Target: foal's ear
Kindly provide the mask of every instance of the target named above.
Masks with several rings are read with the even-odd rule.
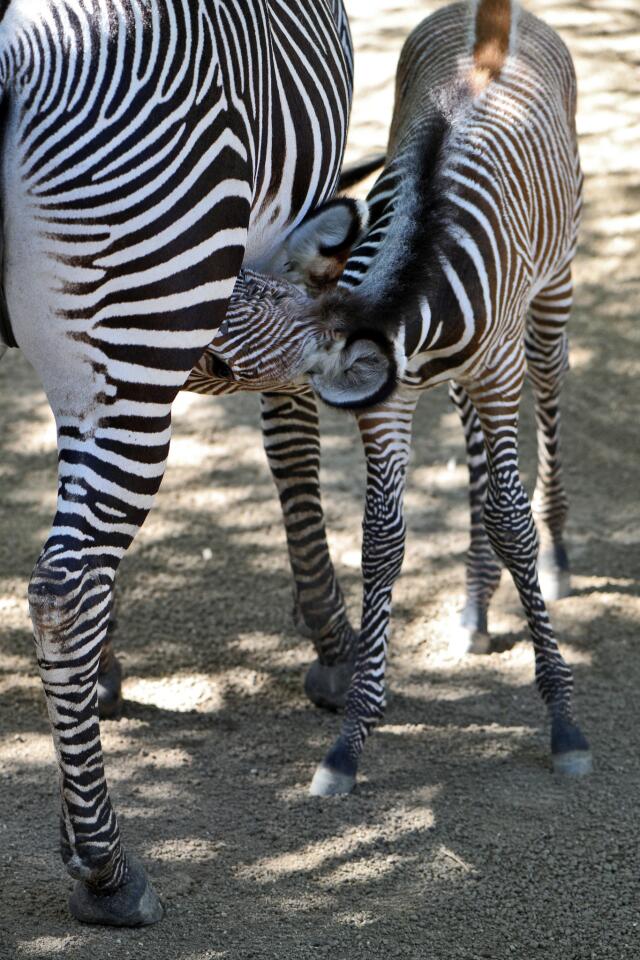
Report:
[[[320,293],[335,285],[339,279],[350,254],[369,223],[369,210],[366,202],[349,198],[338,198],[318,207],[290,234],[285,242],[285,275],[295,283],[300,284],[312,293]]]

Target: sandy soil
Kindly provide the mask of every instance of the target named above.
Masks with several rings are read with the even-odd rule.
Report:
[[[491,621],[503,652],[458,663],[447,655],[447,627],[461,599],[467,530],[465,473],[460,429],[443,390],[425,397],[419,410],[408,505],[410,535],[405,571],[397,592],[387,720],[368,745],[358,792],[348,799],[312,800],[305,795],[310,776],[337,729],[338,720],[308,707],[300,686],[310,650],[291,628],[289,577],[279,511],[261,451],[256,398],[180,399],[171,463],[157,507],[123,566],[120,581],[121,650],[127,673],[125,718],[103,729],[110,783],[127,842],[143,856],[168,909],[165,922],[150,930],[118,932],[77,927],[65,911],[69,883],[58,859],[56,776],[43,699],[35,673],[25,597],[27,580],[49,526],[55,494],[54,432],[34,375],[15,353],[0,366],[0,958],[211,960],[346,958],[621,960],[639,956],[637,796],[640,789],[637,628],[640,621],[638,480],[640,307],[639,50],[637,0],[531,0],[529,6],[561,30],[575,56],[581,84],[580,130],[587,181],[587,209],[577,270],[577,302],[573,324],[573,367],[565,397],[567,479],[572,508],[569,532],[576,593],[552,608],[565,653],[575,669],[577,710],[594,748],[596,769],[588,782],[561,783],[550,774],[543,712],[532,684],[532,658],[512,586],[502,585]],[[351,157],[383,146],[397,52],[410,26],[435,5],[393,0],[351,0],[359,69]],[[324,479],[331,543],[355,617],[360,599],[357,563],[362,496],[362,460],[349,418],[326,414]],[[523,422],[524,470],[530,484],[533,475],[531,418],[528,409]]]

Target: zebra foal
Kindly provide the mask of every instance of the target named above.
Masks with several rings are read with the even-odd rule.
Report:
[[[258,0],[249,4],[223,0],[6,0],[0,4],[1,200],[3,235],[4,345],[19,346],[38,374],[55,417],[58,437],[58,502],[52,528],[29,583],[29,601],[37,652],[60,773],[62,856],[76,883],[70,904],[74,917],[86,922],[133,926],[158,921],[163,911],[139,861],[125,852],[106,785],[98,719],[97,676],[107,634],[116,568],[149,512],[164,472],[170,439],[172,402],[227,315],[237,319],[259,308],[281,315],[297,305],[303,349],[290,343],[289,362],[278,357],[278,373],[287,383],[310,371],[340,383],[342,356],[363,402],[393,386],[393,358],[374,341],[344,337],[323,326],[287,283],[256,287],[239,275],[243,265],[260,269],[277,241],[334,191],[339,175],[350,109],[352,69],[348,24],[341,0]],[[269,352],[253,361],[268,366]]]
[[[448,380],[465,428],[471,471],[472,539],[468,562],[468,598],[463,621],[470,644],[485,635],[487,606],[501,573],[496,557],[510,570],[525,610],[535,654],[537,686],[551,717],[551,749],[555,770],[579,775],[590,770],[590,748],[571,714],[572,673],[560,654],[540,589],[537,568],[538,541],[531,508],[519,476],[517,436],[519,399],[527,366],[534,390],[539,443],[539,473],[534,502],[544,535],[546,561],[556,596],[563,591],[568,570],[562,534],[567,508],[560,475],[558,398],[567,355],[566,323],[571,305],[571,268],[580,216],[582,180],[575,131],[575,77],[570,56],[560,38],[543,22],[506,0],[449,5],[423,21],[409,37],[401,54],[386,165],[368,197],[369,224],[346,263],[336,290],[319,298],[317,309],[327,324],[348,334],[367,325],[377,339],[398,351],[399,390],[391,400],[356,415],[367,457],[367,490],[363,538],[364,614],[341,734],[315,775],[311,792],[325,795],[352,790],[366,736],[383,714],[385,667],[392,589],[401,568],[406,536],[402,505],[410,447],[412,419],[419,392]],[[323,248],[323,229],[330,226],[319,209],[315,248],[307,234],[297,250],[295,233],[289,240],[291,268],[301,274]],[[316,390],[327,403],[349,408],[349,398],[317,381]]]

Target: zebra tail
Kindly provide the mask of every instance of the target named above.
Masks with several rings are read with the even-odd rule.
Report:
[[[493,80],[498,77],[508,57],[514,20],[515,4],[510,0],[480,0],[476,6],[473,51],[472,84],[474,93],[478,94]]]

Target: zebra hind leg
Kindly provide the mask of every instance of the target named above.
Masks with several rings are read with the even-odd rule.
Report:
[[[293,393],[266,393],[261,400],[263,439],[268,461],[281,503],[294,582],[294,621],[300,633],[313,641],[318,656],[307,672],[304,688],[309,699],[317,706],[332,710],[343,709],[353,669],[353,661],[357,637],[349,622],[343,596],[328,549],[319,481],[320,459],[320,438],[316,400],[312,392],[307,389]]]
[[[471,653],[482,654],[490,651],[491,643],[488,627],[488,610],[490,601],[500,582],[502,567],[486,534],[483,517],[487,485],[487,467],[485,447],[481,424],[476,411],[463,386],[452,381],[449,385],[450,397],[459,415],[464,431],[469,479],[470,525],[470,544],[466,560],[466,597],[459,624],[450,640],[450,651],[456,655]]]
[[[554,770],[559,773],[580,776],[591,771],[591,755],[588,743],[573,717],[572,704],[573,679],[571,670],[562,657],[550,621],[541,592],[537,573],[538,538],[529,501],[519,476],[517,452],[518,409],[524,370],[524,351],[520,348],[516,355],[509,358],[502,357],[503,369],[488,371],[484,383],[474,384],[470,394],[482,422],[489,462],[489,481],[484,514],[488,537],[496,553],[511,573],[525,611],[535,654],[537,686],[551,718],[551,748]]]
[[[553,601],[568,596],[571,591],[569,561],[563,536],[568,512],[568,499],[564,488],[561,467],[560,430],[560,394],[564,375],[568,366],[568,343],[565,329],[572,303],[572,286],[569,266],[539,294],[532,303],[527,326],[525,345],[528,370],[535,399],[538,451],[538,472],[532,507],[541,537],[541,546],[538,564],[538,571],[544,600]]]
[[[367,489],[363,531],[362,568],[364,585],[362,625],[358,640],[354,672],[350,682],[340,735],[314,774],[310,789],[311,795],[328,796],[349,793],[355,787],[357,771],[366,739],[383,715],[385,706],[385,676],[393,586],[402,568],[406,531],[403,510],[403,500],[410,446],[412,420],[416,399],[397,394],[391,401],[357,417],[367,460]]]
[[[84,418],[59,415],[59,489],[57,510],[50,536],[36,565],[28,589],[39,670],[42,679],[60,770],[62,858],[76,885],[70,900],[71,913],[81,922],[125,926],[154,924],[164,912],[139,860],[125,853],[106,785],[98,713],[98,669],[107,638],[112,605],[114,579],[119,562],[146,517],[164,471],[170,426],[169,406],[163,418],[157,404],[154,418],[147,426],[141,417],[140,430],[133,430],[133,417],[125,417],[126,431],[122,429],[122,416],[110,416],[107,408],[97,409],[89,424]]]

